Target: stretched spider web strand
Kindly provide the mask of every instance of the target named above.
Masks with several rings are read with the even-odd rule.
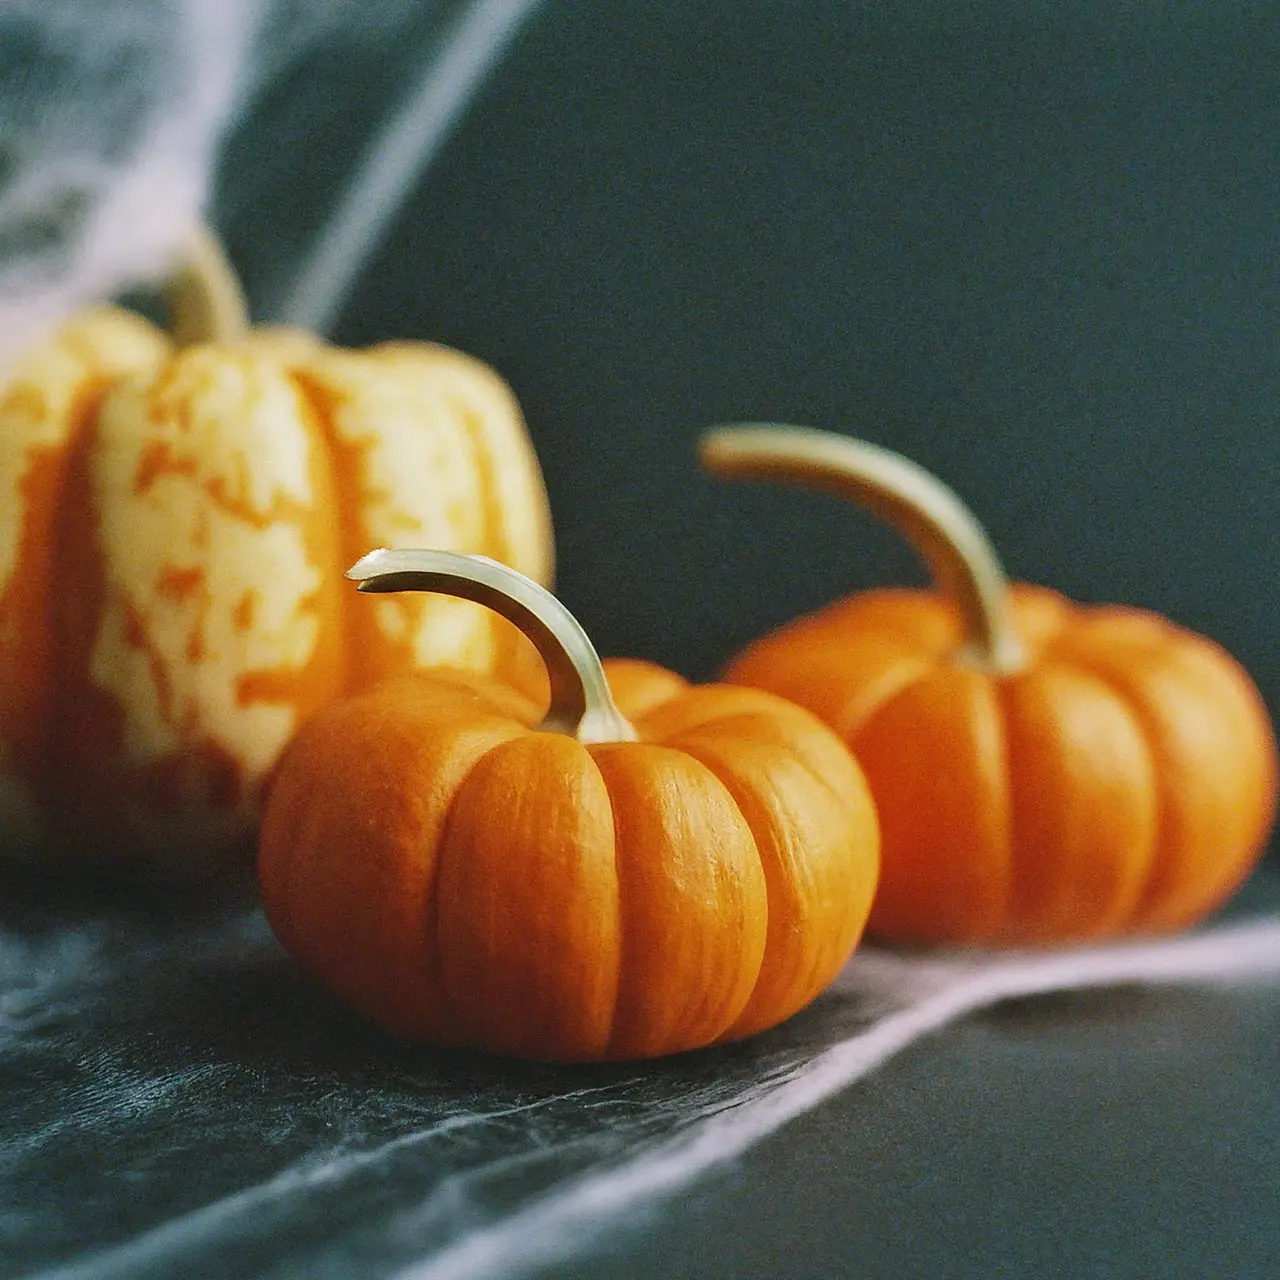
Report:
[[[500,1280],[525,1275],[577,1252],[612,1224],[730,1161],[871,1072],[914,1043],[978,1009],[1012,999],[1060,991],[1140,983],[1149,985],[1274,983],[1280,980],[1280,916],[1167,942],[1084,949],[1050,956],[999,960],[917,960],[871,951],[856,956],[838,985],[858,990],[860,972],[865,969],[870,987],[884,993],[897,988],[914,992],[912,1001],[803,1063],[780,1084],[758,1086],[737,1104],[601,1174],[585,1176],[500,1221],[474,1230],[423,1261],[399,1270],[392,1280]]]
[[[310,50],[326,43],[386,44],[430,0],[91,0],[4,0],[0,5],[0,371],[76,308],[162,279],[207,204],[216,160],[224,140],[254,101]]]
[[[924,1037],[977,1009],[1020,996],[1120,984],[1217,984],[1280,981],[1280,917],[1272,916],[1167,942],[1089,948],[1049,955],[902,955],[871,948],[861,950],[835,983],[825,1013],[818,1016],[819,1044],[802,1032],[799,1043],[707,1073],[645,1069],[568,1091],[523,1088],[470,1110],[460,1096],[427,1128],[395,1126],[376,1144],[360,1124],[349,1134],[339,1124],[333,1145],[126,1240],[41,1270],[37,1280],[85,1280],[183,1274],[210,1252],[246,1247],[271,1223],[284,1229],[298,1214],[323,1216],[361,1195],[361,1179],[378,1172],[383,1185],[430,1176],[432,1184],[368,1227],[393,1246],[376,1264],[368,1257],[366,1273],[415,1280],[510,1279],[585,1250],[613,1225],[652,1210],[683,1186],[722,1167]],[[439,1139],[510,1117],[540,1116],[548,1126],[544,1140],[532,1128],[512,1134],[494,1159],[459,1163],[442,1150],[443,1169],[430,1154]],[[534,1178],[552,1171],[571,1146],[573,1170],[497,1219],[485,1212],[487,1179],[521,1169]],[[237,1068],[234,1060],[193,1064],[184,1060],[180,1069],[129,1081],[172,1100],[200,1081]],[[229,932],[219,927],[196,944],[203,963],[260,941],[261,919],[255,913]],[[310,1274],[339,1275],[349,1247],[332,1229],[306,1246]],[[51,961],[23,946],[17,947],[18,968],[35,979]],[[115,1115],[120,1081],[109,1096],[93,1088],[90,1110]],[[153,966],[150,943],[143,957],[126,944],[116,959]],[[57,1118],[58,1126],[86,1124],[84,1107]],[[594,1106],[603,1106],[598,1124],[581,1127],[576,1118]],[[63,956],[62,968],[78,976],[84,956]],[[406,1154],[416,1163],[395,1172],[388,1163]],[[303,1256],[297,1241],[287,1247],[296,1264]],[[653,1080],[658,1095],[635,1088]],[[566,1103],[576,1122],[565,1127]]]
[[[0,364],[5,364],[75,307],[163,274],[203,207],[217,143],[237,104],[261,0],[230,0],[216,5],[187,0],[7,0],[0,12]]]
[[[539,0],[475,0],[430,57],[419,80],[373,142],[364,161],[347,182],[346,191],[318,237],[292,286],[269,319],[326,333],[330,329],[349,290],[389,224],[425,170],[434,159]]]

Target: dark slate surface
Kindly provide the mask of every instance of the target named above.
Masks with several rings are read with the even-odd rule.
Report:
[[[354,1019],[305,979],[276,945],[248,892],[197,903],[158,897],[144,902],[7,881],[0,911],[0,1274],[74,1280],[194,1280],[198,1277],[281,1280],[527,1276],[958,1276],[1261,1277],[1280,1245],[1273,1170],[1280,1152],[1279,991],[1125,991],[1017,1002],[908,1049],[900,1060],[788,1124],[736,1161],[711,1160],[700,1179],[666,1185],[667,1196],[636,1195],[635,1180],[657,1157],[682,1169],[713,1126],[776,1108],[826,1050],[932,989],[926,965],[897,961],[842,985],[782,1028],[745,1044],[646,1065],[559,1068],[406,1045]],[[1236,914],[1280,909],[1280,877],[1267,872],[1251,885]]]
[[[0,1154],[0,1267],[7,1276],[37,1272],[100,1277],[346,1277],[391,1275],[398,1266],[427,1257],[585,1170],[605,1168],[785,1071],[869,1015],[866,1005],[833,1005],[760,1042],[647,1067],[557,1068],[408,1046],[356,1021],[303,978],[273,940],[249,892],[198,905],[162,897],[140,904],[78,895],[66,906],[40,885],[12,887],[0,914],[0,1086],[5,1102]]]
[[[1280,1151],[1279,992],[1129,991],[1023,1001],[909,1049],[902,1060],[793,1122],[736,1162],[717,1162],[673,1200],[619,1191],[615,1174],[656,1153],[679,1164],[715,1118],[779,1104],[786,1086],[830,1048],[914,997],[915,961],[843,986],[782,1028],[748,1043],[641,1066],[559,1068],[428,1049],[395,1040],[351,1017],[301,975],[275,943],[248,892],[196,904],[158,897],[144,902],[8,882],[0,915],[0,1206],[0,1274],[86,1280],[229,1277],[247,1280],[525,1275],[1012,1276],[1107,1276],[1260,1277],[1256,1264],[1280,1249],[1273,1170]],[[1267,872],[1252,885],[1236,913],[1280,908],[1280,878]],[[550,1196],[589,1208],[602,1187],[609,1191],[584,1218],[577,1208],[547,1228],[536,1217]],[[508,1247],[485,1259],[495,1230]]]
[[[1039,1280],[1262,1280],[1280,1273],[1280,1204],[1275,1171],[1280,1165],[1280,1002],[1274,992],[1228,994],[1125,991],[1023,1001],[950,1030],[790,1126],[731,1169],[677,1199],[641,1226],[544,1275],[564,1280],[617,1275],[629,1280],[775,1278],[779,1280]]]

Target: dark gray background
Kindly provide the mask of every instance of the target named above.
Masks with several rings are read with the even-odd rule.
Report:
[[[606,652],[643,654],[702,677],[759,631],[850,588],[919,578],[913,556],[866,519],[818,496],[719,485],[697,473],[693,441],[709,423],[752,416],[854,432],[910,454],[951,482],[985,520],[1011,571],[1086,600],[1122,600],[1155,608],[1220,640],[1248,664],[1275,709],[1280,703],[1276,650],[1280,365],[1276,272],[1280,246],[1280,10],[1274,4],[997,0],[639,4],[544,4],[397,219],[342,315],[337,336],[352,344],[406,334],[452,342],[495,363],[521,396],[550,486],[559,535],[561,592]],[[270,307],[369,131],[403,92],[413,40],[402,35],[394,49],[323,47],[258,104],[224,156],[216,213],[257,302]]]

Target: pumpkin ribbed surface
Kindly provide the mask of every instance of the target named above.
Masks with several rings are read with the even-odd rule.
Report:
[[[1173,930],[1199,919],[1231,895],[1256,862],[1274,817],[1277,785],[1276,748],[1264,704],[1245,671],[1220,647],[1149,612],[1125,607],[1079,607],[1047,589],[1016,585],[1010,591],[1011,620],[1028,653],[1023,669],[997,676],[965,662],[961,614],[936,592],[872,590],[826,607],[749,645],[727,668],[727,680],[773,691],[814,711],[837,730],[858,757],[879,808],[883,844],[882,876],[868,931],[895,941],[1040,944],[1120,933]]]
[[[108,309],[84,314],[23,360],[0,397],[0,596],[0,787],[10,836],[23,827],[31,843],[104,858],[143,859],[183,872],[216,862],[242,846],[257,813],[264,780],[298,726],[326,702],[389,673],[442,662],[492,672],[537,688],[540,667],[525,639],[506,622],[472,603],[439,598],[347,599],[339,586],[344,566],[371,545],[421,543],[483,553],[545,581],[550,572],[550,530],[542,482],[515,401],[501,380],[481,363],[447,349],[401,342],[362,352],[339,351],[304,336],[267,331],[175,351],[159,331],[129,313]]]
[[[284,758],[264,819],[259,858],[260,885],[268,917],[289,951],[354,1008],[399,1033],[528,1057],[570,1060],[644,1058],[744,1036],[782,1020],[816,997],[840,969],[862,932],[876,879],[876,818],[859,769],[835,735],[806,712],[760,691],[714,686],[694,688],[645,664],[625,664],[614,689],[641,740],[584,745],[569,735],[535,730],[539,707],[489,680],[451,673],[392,681],[325,710],[304,728]]]

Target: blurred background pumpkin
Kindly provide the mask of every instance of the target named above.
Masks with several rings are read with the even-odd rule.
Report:
[[[1252,872],[1270,834],[1277,801],[1277,747],[1260,695],[1248,675],[1223,648],[1151,612],[1118,605],[1081,608],[1047,587],[1009,583],[976,517],[946,485],[900,454],[829,432],[759,423],[711,431],[702,441],[702,459],[713,472],[727,477],[784,481],[839,494],[880,515],[919,551],[934,579],[934,590],[881,588],[847,596],[752,641],[725,666],[725,679],[774,692],[809,708],[837,730],[861,760],[879,810],[884,840],[883,870],[870,925],[875,936],[894,943],[1043,945],[1186,928],[1223,904]]]
[[[178,346],[140,316],[116,308],[83,311],[19,357],[0,389],[0,785],[5,851],[54,862],[66,858],[187,875],[246,857],[266,778],[295,731],[317,708],[382,676],[442,663],[497,675],[538,691],[542,680],[535,654],[517,630],[473,603],[423,596],[371,602],[343,598],[341,570],[371,545],[417,543],[490,555],[547,583],[553,563],[544,486],[514,396],[496,373],[472,357],[428,343],[386,343],[361,352],[340,351],[300,331],[250,330],[216,243],[197,235],[174,279]]]

